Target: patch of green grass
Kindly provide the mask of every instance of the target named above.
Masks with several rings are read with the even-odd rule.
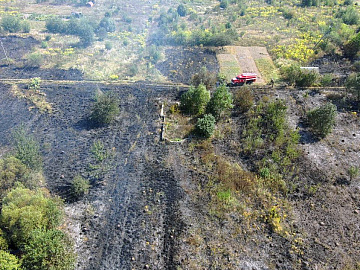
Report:
[[[237,75],[241,73],[242,71],[237,60],[235,55],[229,54],[217,54],[217,59],[219,63],[220,69],[220,73],[224,75],[226,77],[226,81],[229,81]]]
[[[274,81],[278,80],[279,76],[278,70],[277,70],[272,61],[270,58],[261,58],[259,59],[255,59],[255,61],[256,65],[260,72],[265,82],[268,83],[273,79]]]

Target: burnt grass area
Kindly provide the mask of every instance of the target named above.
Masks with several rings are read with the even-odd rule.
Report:
[[[187,48],[179,47],[173,47],[165,49],[165,60],[156,64],[156,68],[165,76],[172,82],[177,83],[181,83],[190,84],[192,78],[194,74],[199,72],[201,68],[206,67],[209,72],[217,74],[219,71],[219,66],[217,61],[215,52],[208,48],[203,48],[191,47]]]
[[[166,143],[160,141],[161,118],[160,113],[161,104],[177,100],[180,92],[186,90],[173,87],[140,83],[128,85],[109,85],[79,82],[75,84],[42,84],[41,89],[53,109],[53,114],[40,114],[36,108],[29,110],[30,104],[13,96],[10,91],[10,85],[0,83],[0,144],[2,149],[8,149],[11,144],[11,131],[23,124],[30,134],[34,135],[41,145],[47,186],[52,193],[60,195],[67,203],[66,211],[68,218],[64,227],[72,234],[79,260],[76,269],[294,269],[342,269],[356,265],[360,256],[359,237],[360,211],[359,178],[350,180],[347,171],[348,167],[359,164],[358,150],[359,142],[358,120],[347,111],[339,111],[335,130],[326,140],[306,140],[300,145],[302,154],[297,163],[298,172],[296,178],[287,180],[292,187],[287,196],[290,211],[286,220],[289,236],[272,231],[262,220],[248,220],[243,216],[227,207],[214,214],[213,197],[207,190],[213,176],[201,173],[203,150],[192,151],[191,140],[183,143]],[[238,149],[246,120],[243,115],[233,115],[230,120],[219,125],[223,135],[213,139],[212,144],[216,155],[238,163],[246,170],[254,170],[256,160],[251,156],[240,155]],[[265,90],[258,90],[257,99],[264,97],[286,99],[289,125],[307,132],[306,127],[298,126],[304,112],[326,100],[328,94],[319,92],[308,98],[304,90]],[[120,100],[120,113],[112,125],[100,128],[90,128],[87,118],[95,93],[113,91]],[[92,187],[89,194],[79,200],[73,197],[70,188],[72,180],[78,174],[90,180]],[[107,155],[104,160],[98,161],[92,150],[93,142],[101,142]]]
[[[31,52],[33,47],[41,45],[39,41],[31,37],[24,38],[10,35],[8,36],[1,36],[0,39],[4,48],[0,47],[0,59],[3,59],[0,63],[0,79],[27,79],[37,77],[48,80],[74,80],[76,81],[83,80],[83,76],[82,72],[76,69],[62,70],[64,69],[40,69],[42,68],[28,66],[25,56]]]
[[[54,193],[59,195],[69,203],[69,222],[65,225],[73,234],[79,256],[78,269],[143,269],[147,265],[157,269],[176,269],[176,263],[173,257],[176,253],[177,239],[183,228],[178,210],[178,202],[182,195],[171,169],[164,166],[167,153],[166,146],[159,142],[159,112],[158,99],[166,95],[175,98],[178,90],[167,87],[136,84],[129,86],[107,86],[99,84],[90,84],[81,83],[74,85],[42,85],[41,89],[46,95],[47,101],[53,105],[53,114],[41,114],[35,109],[29,111],[29,105],[25,100],[17,99],[10,94],[10,85],[0,84],[0,109],[0,145],[5,147],[11,144],[11,131],[23,123],[29,133],[34,135],[41,145],[48,188]],[[113,124],[107,127],[91,129],[87,123],[87,117],[96,92],[100,90],[104,92],[113,91],[119,97],[121,113]],[[75,201],[70,192],[71,181],[75,175],[81,175],[90,180],[92,187],[90,194],[80,201]],[[101,141],[107,153],[107,159],[100,164],[90,150],[95,141]]]

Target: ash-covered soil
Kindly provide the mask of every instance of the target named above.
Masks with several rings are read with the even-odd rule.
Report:
[[[154,269],[175,269],[177,264],[174,259],[177,248],[178,236],[183,228],[178,209],[178,202],[182,195],[171,169],[164,166],[167,154],[167,147],[159,142],[159,99],[165,95],[175,98],[178,90],[167,87],[153,87],[145,85],[119,86],[108,86],[92,84],[79,84],[75,86],[63,85],[43,85],[42,90],[46,95],[48,102],[52,103],[54,111],[53,115],[39,114],[35,109],[30,112],[25,101],[13,97],[9,91],[10,85],[0,84],[0,109],[0,142],[3,147],[11,142],[10,131],[22,123],[40,141],[44,159],[44,169],[48,186],[52,192],[59,194],[71,203],[66,207],[69,218],[67,227],[72,233],[76,243],[79,260],[77,269],[143,269],[147,267]],[[86,124],[86,119],[95,94],[98,90],[115,92],[120,100],[121,113],[114,124],[108,127],[92,129]],[[73,202],[69,189],[73,177],[79,174],[90,179],[93,187],[89,195],[80,202]],[[101,141],[110,155],[97,171],[89,168],[96,163],[91,153],[92,144],[97,140]]]
[[[207,48],[185,47],[172,47],[165,50],[165,60],[156,64],[156,68],[165,76],[172,82],[190,84],[192,77],[204,67],[209,71],[216,74],[219,72],[219,66],[217,60],[215,51]]]
[[[9,85],[0,84],[0,143],[3,148],[11,142],[11,131],[22,123],[41,143],[47,184],[51,191],[62,196],[67,202],[66,212],[68,216],[66,227],[74,238],[78,255],[77,269],[266,269],[342,269],[356,265],[360,257],[360,215],[359,178],[350,179],[347,173],[348,166],[359,166],[359,119],[348,110],[339,110],[335,130],[325,140],[314,140],[303,121],[304,112],[326,101],[328,93],[295,90],[259,89],[257,97],[266,96],[285,99],[288,105],[288,121],[291,126],[299,128],[303,137],[301,147],[303,155],[298,164],[299,170],[298,176],[294,183],[297,188],[287,195],[291,210],[288,221],[294,237],[285,237],[272,231],[261,222],[250,224],[240,215],[231,211],[220,217],[211,212],[211,197],[203,190],[212,177],[198,172],[200,153],[190,151],[191,146],[189,142],[171,144],[158,141],[161,124],[159,104],[177,100],[180,89],[142,84],[124,85],[111,85],[80,83],[68,85],[50,84],[40,87],[55,110],[51,115],[41,114],[34,109],[29,111],[27,102],[12,96]],[[86,122],[94,96],[97,91],[114,91],[119,98],[121,111],[114,124],[101,128],[90,128]],[[252,171],[252,159],[238,154],[236,149],[245,124],[242,115],[231,117],[232,130],[222,138],[213,140],[215,152]],[[89,195],[77,202],[68,191],[73,177],[79,174],[91,180],[92,188]],[[99,164],[91,151],[94,141],[102,141],[108,154],[107,159]]]

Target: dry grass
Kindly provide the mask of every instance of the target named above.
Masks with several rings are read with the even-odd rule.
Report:
[[[46,94],[40,91],[41,90],[29,89],[20,89],[17,85],[13,84],[11,87],[11,92],[15,97],[22,98],[26,99],[28,102],[32,104],[29,108],[29,110],[31,110],[35,108],[39,110],[42,113],[52,113],[52,107],[50,103],[46,101]]]

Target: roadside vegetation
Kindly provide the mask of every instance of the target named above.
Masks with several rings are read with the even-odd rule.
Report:
[[[60,228],[64,221],[63,201],[58,196],[52,196],[44,186],[44,177],[42,171],[42,163],[39,145],[31,135],[27,133],[24,127],[21,127],[14,132],[14,151],[9,155],[0,159],[0,201],[1,205],[0,224],[0,248],[1,252],[0,257],[0,269],[61,269],[65,270],[73,269],[76,259],[72,242],[64,230]]]

